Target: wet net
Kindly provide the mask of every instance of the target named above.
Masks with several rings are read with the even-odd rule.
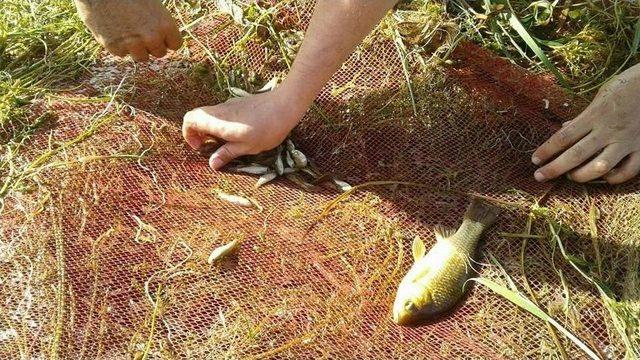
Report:
[[[601,184],[579,185],[563,180],[541,184],[534,181],[530,153],[587,103],[563,92],[548,75],[533,75],[468,42],[451,46],[450,63],[425,69],[408,62],[393,39],[370,37],[331,79],[291,137],[319,169],[353,185],[374,181],[413,182],[422,186],[392,185],[363,187],[319,217],[339,192],[329,186],[304,189],[283,178],[254,190],[255,176],[210,171],[206,159],[191,151],[181,139],[182,114],[195,107],[223,102],[229,95],[217,87],[216,71],[224,71],[238,86],[252,91],[288,68],[284,57],[274,57],[267,44],[273,37],[243,39],[243,30],[228,15],[214,12],[189,28],[191,36],[183,53],[142,66],[104,55],[88,75],[51,100],[33,105],[32,118],[44,124],[25,145],[26,172],[6,190],[2,217],[0,358],[78,358],[300,359],[321,358],[350,359],[555,358],[587,358],[583,350],[548,324],[481,285],[474,285],[462,305],[440,322],[417,328],[398,327],[391,320],[391,308],[398,283],[412,263],[410,244],[417,234],[431,246],[435,224],[457,227],[471,194],[481,195],[505,207],[497,224],[486,234],[477,264],[478,275],[508,286],[509,282],[602,358],[622,358],[635,335],[584,273],[606,284],[617,300],[637,301],[640,202],[637,181],[616,188]],[[311,4],[281,7],[279,31],[296,39],[309,21]],[[224,263],[210,266],[206,260],[213,249],[234,239],[243,239],[239,253]],[[255,198],[263,209],[236,207],[217,198],[214,189]],[[565,252],[573,257],[576,269],[561,253],[557,239],[549,235],[552,224],[559,224]],[[181,21],[187,25],[196,15],[182,14]]]

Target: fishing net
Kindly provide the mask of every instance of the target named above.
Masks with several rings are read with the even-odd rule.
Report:
[[[375,181],[395,181],[421,184],[368,186],[357,190],[326,212],[327,204],[341,193],[327,185],[305,190],[283,178],[255,190],[256,176],[210,171],[204,158],[185,146],[180,130],[183,113],[195,107],[223,102],[229,95],[217,85],[221,71],[238,86],[251,91],[287,71],[285,57],[273,57],[271,36],[243,39],[243,30],[229,15],[214,12],[189,28],[190,37],[182,53],[141,66],[104,54],[87,76],[68,86],[66,92],[32,106],[32,118],[43,125],[24,145],[23,162],[31,164],[5,194],[2,217],[0,358],[266,358],[411,359],[494,358],[587,357],[577,344],[541,320],[483,286],[473,285],[465,301],[449,317],[420,328],[402,328],[391,322],[391,309],[397,285],[412,263],[410,245],[416,234],[432,246],[434,225],[457,226],[472,193],[504,205],[499,221],[486,235],[475,267],[482,277],[516,288],[601,357],[623,358],[627,344],[619,331],[621,322],[597,288],[561,255],[559,245],[594,279],[598,273],[617,298],[636,302],[638,227],[640,212],[637,181],[616,188],[597,183],[585,186],[562,180],[542,184],[534,181],[530,152],[586,105],[585,100],[567,95],[545,74],[531,74],[464,40],[451,48],[450,61],[424,70],[406,59],[394,40],[370,36],[328,83],[291,137],[320,170],[353,185]],[[309,21],[311,4],[282,6],[278,28],[286,41],[296,38]],[[211,250],[234,239],[243,239],[238,254],[218,265],[206,263]],[[256,199],[263,209],[238,207],[216,198],[215,189]],[[562,245],[551,235],[549,227],[561,223]],[[184,25],[196,15],[180,14]]]

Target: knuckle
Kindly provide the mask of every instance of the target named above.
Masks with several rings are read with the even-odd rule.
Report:
[[[567,126],[563,128],[556,133],[556,138],[555,142],[559,145],[565,147],[563,146],[567,146],[571,145],[573,138],[573,126],[569,125],[567,125]]]
[[[254,127],[248,126],[243,126],[238,129],[239,133],[244,137],[248,139],[259,139],[261,138],[261,134],[259,130]],[[280,144],[276,144],[276,145],[272,147],[273,148]],[[272,149],[270,148],[266,149],[263,150],[267,150]]]
[[[567,156],[572,160],[578,160],[583,158],[585,154],[586,151],[583,145],[579,144],[577,144],[567,151]]]
[[[596,173],[601,175],[606,173],[612,168],[611,163],[607,160],[596,160],[594,163],[594,170]]]
[[[229,161],[235,158],[235,153],[231,151],[228,147],[222,147],[219,152],[219,157],[223,159],[225,161]]]

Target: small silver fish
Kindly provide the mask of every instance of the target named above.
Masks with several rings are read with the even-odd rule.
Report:
[[[214,249],[208,258],[208,263],[211,264],[217,261],[221,260],[235,252],[239,247],[241,243],[241,239],[236,239],[226,244],[218,247]]]
[[[269,172],[269,168],[267,166],[259,165],[251,165],[247,166],[240,166],[233,169],[238,172],[256,175],[263,175]]]
[[[313,170],[310,168],[306,167],[299,170],[304,173],[305,173],[315,180],[319,178],[320,176]]]
[[[399,325],[414,326],[430,320],[452,308],[464,295],[463,286],[472,273],[470,258],[474,255],[478,241],[484,231],[495,222],[500,210],[475,197],[466,211],[462,224],[456,232],[439,227],[434,230],[437,242],[427,254],[423,241],[418,237],[414,238],[413,251],[414,264],[399,285],[393,307],[393,321]]]
[[[277,152],[276,158],[274,164],[276,172],[279,176],[283,175],[284,171],[284,165],[281,154],[282,154],[282,146],[279,146]]]
[[[287,151],[286,154],[286,162],[289,167],[294,168],[296,167],[296,165],[291,155],[290,151]]]
[[[271,91],[276,88],[280,79],[278,78],[280,77],[274,77],[268,82],[260,89],[255,92],[260,93],[262,93]]]
[[[262,187],[260,186],[264,185],[273,180],[278,176],[275,172],[270,172],[261,176],[256,183],[254,187],[257,188]]]
[[[255,207],[254,203],[250,200],[246,198],[240,196],[224,193],[226,192],[219,191],[218,190],[217,195],[219,199],[229,203],[243,207]]]
[[[333,181],[337,189],[343,192],[344,192],[348,191],[352,189],[352,186],[349,184],[343,181],[335,179],[333,179]]]
[[[291,173],[293,174],[289,174],[285,175],[286,178],[302,188],[309,191],[314,189],[316,187],[312,184],[310,184],[303,179],[302,177],[295,173]]]
[[[286,142],[286,146],[288,151],[290,152],[294,150],[295,150],[295,146],[293,142],[289,139],[287,139]]]
[[[235,87],[229,87],[228,89],[232,96],[237,97],[248,97],[252,95],[248,92],[242,89]]]
[[[299,168],[303,168],[307,166],[308,165],[308,161],[306,157],[301,151],[297,150],[294,150],[290,152],[292,158],[295,164],[295,167]]]

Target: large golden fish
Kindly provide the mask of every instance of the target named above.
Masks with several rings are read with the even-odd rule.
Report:
[[[474,255],[478,241],[484,230],[494,223],[499,212],[498,208],[490,205],[475,197],[464,215],[463,222],[457,231],[436,227],[435,232],[437,242],[428,253],[421,239],[416,237],[413,244],[413,255],[415,263],[403,279],[399,285],[393,308],[393,321],[399,325],[414,326],[434,318],[452,308],[464,295],[464,285],[472,273],[470,260]]]

